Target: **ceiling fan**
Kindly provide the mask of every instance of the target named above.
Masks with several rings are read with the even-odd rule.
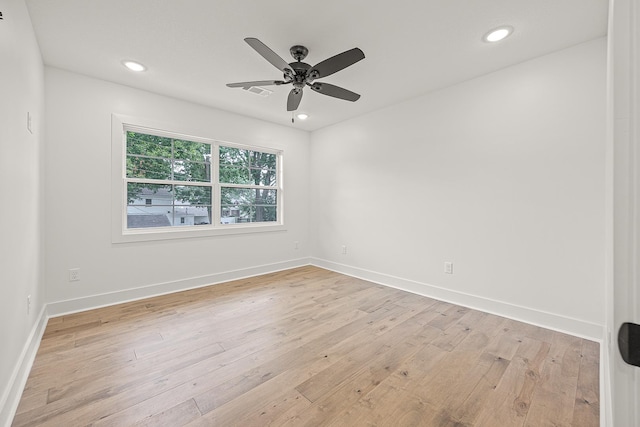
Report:
[[[263,57],[282,72],[284,80],[273,80],[230,83],[226,85],[233,88],[238,87],[248,89],[253,86],[280,85],[292,84],[293,87],[288,96],[287,105],[287,111],[296,111],[301,101],[304,87],[309,86],[312,90],[325,95],[354,102],[360,98],[359,94],[337,86],[321,82],[316,82],[315,80],[326,77],[347,67],[365,58],[364,53],[358,48],[351,49],[327,59],[313,66],[303,62],[308,53],[308,49],[300,45],[296,45],[290,48],[290,53],[296,61],[288,64],[279,56],[257,38],[245,38],[244,40]]]

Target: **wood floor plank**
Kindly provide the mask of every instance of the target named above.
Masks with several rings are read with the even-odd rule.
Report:
[[[399,368],[403,361],[415,354],[420,348],[415,342],[403,342],[375,356],[362,366],[355,366],[356,372],[345,380],[332,387],[330,391],[326,391],[318,400],[314,401],[304,414],[304,426],[315,426],[327,424],[329,419],[338,415],[344,406],[352,406]]]
[[[301,418],[300,414],[304,414],[312,403],[303,398],[296,400],[294,405],[291,406],[279,416],[271,420],[266,423],[256,424],[256,426],[267,426],[284,427],[299,426],[301,423]]]
[[[385,360],[385,353],[389,352],[396,346],[416,346],[428,343],[434,339],[439,333],[434,329],[429,330],[424,328],[416,322],[406,321],[396,327],[391,337],[381,336],[367,342],[350,352],[347,357],[342,358],[322,372],[314,376],[295,388],[313,403],[317,400],[326,395],[334,392],[335,388],[344,382],[350,380],[350,374],[357,375],[361,366],[365,366],[373,358],[381,358]],[[384,368],[392,373],[393,363]],[[406,350],[409,356],[411,351],[408,347]]]
[[[484,406],[477,419],[476,425],[489,427],[499,425],[520,426],[524,424],[530,407],[532,395],[539,381],[541,370],[549,351],[550,345],[545,342],[541,342],[527,338],[523,338],[502,377],[493,393],[489,394]]]
[[[574,412],[572,421],[573,425],[578,425],[588,427],[599,425],[599,376],[598,372],[599,368],[598,364],[599,356],[599,345],[594,342],[583,340],[579,375],[578,379]]]
[[[426,381],[429,375],[437,365],[448,353],[440,348],[427,344],[400,365],[396,371],[365,395],[355,404],[350,407],[345,408],[339,416],[333,418],[328,425],[334,426],[345,425],[366,425],[370,423],[374,425],[403,425],[397,423],[399,418],[403,417],[406,411],[413,411],[418,407],[421,412],[420,422],[416,425],[426,423],[436,415],[436,410],[424,402],[418,397],[415,389],[427,386]]]
[[[131,423],[127,422],[118,425],[129,425],[137,427],[160,427],[176,425],[183,425],[191,420],[198,419],[201,415],[193,399],[190,399],[186,401],[145,418]],[[95,427],[102,424],[96,423]]]
[[[120,426],[368,426],[582,426],[599,425],[599,347],[597,343],[463,307],[390,288],[315,267],[308,266],[49,319],[12,426],[91,425],[97,427]]]
[[[488,353],[483,353],[477,366],[456,389],[456,392],[448,398],[443,408],[439,414],[441,419],[451,420],[452,422],[464,425],[473,425],[483,407],[487,394],[492,392],[497,386],[510,362],[500,357],[496,357]]]
[[[440,313],[440,315],[429,322],[430,326],[445,330],[454,324],[468,312],[468,309],[466,308],[454,305],[451,305],[448,309]]]
[[[526,418],[525,426],[530,427],[544,425],[570,426],[572,424],[580,363],[580,352],[582,345],[582,339],[557,334],[552,337],[551,347],[548,354],[541,374],[539,383],[533,393],[531,405]]]
[[[207,413],[229,401],[236,394],[240,394],[270,379],[288,365],[283,364],[283,357],[287,357],[287,352],[294,351],[287,360],[305,360],[300,357],[310,358],[315,354],[319,355],[327,340],[335,340],[342,335],[345,339],[353,335],[353,331],[362,329],[363,325],[375,324],[375,320],[386,315],[385,311],[368,315],[366,323],[362,318],[355,319],[351,315],[342,316],[347,324],[339,329],[343,333],[323,334],[316,338],[320,332],[327,332],[327,326],[308,319],[289,326],[289,335],[276,335],[277,339],[271,338],[269,347],[258,353],[254,353],[248,348],[237,354],[241,356],[246,353],[244,361],[239,358],[231,361],[228,357],[223,367],[203,377],[192,375],[198,381],[193,384],[185,383],[173,389],[166,391],[131,407],[123,412],[140,413],[146,413],[153,410],[158,405],[166,404],[167,397],[180,400],[192,395],[200,404],[200,408],[203,413]],[[125,413],[110,418],[117,421],[121,416],[130,417]],[[221,390],[226,390],[225,394],[218,399],[217,396]],[[245,344],[255,344],[255,341],[249,341]],[[228,353],[237,349],[232,347]],[[306,337],[300,340],[298,336]],[[215,378],[209,379],[212,374]],[[319,347],[315,352],[314,347]],[[311,343],[305,346],[305,342]]]

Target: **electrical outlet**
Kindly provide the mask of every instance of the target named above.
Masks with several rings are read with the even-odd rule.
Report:
[[[74,269],[69,269],[69,281],[71,282],[80,280],[80,269],[78,268],[72,268]]]
[[[453,262],[445,262],[444,265],[444,273],[449,274],[453,274]]]
[[[347,247],[346,245],[342,245],[341,250],[342,248],[342,252],[340,252],[344,255],[348,254],[347,253]]]
[[[297,250],[299,249],[299,243],[298,241],[294,241],[294,249]]]
[[[31,295],[28,295],[27,298],[27,314],[31,313],[30,312],[31,304]]]

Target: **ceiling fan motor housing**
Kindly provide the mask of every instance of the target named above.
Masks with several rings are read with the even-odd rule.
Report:
[[[303,88],[307,80],[307,70],[311,68],[309,64],[302,62],[293,62],[289,64],[294,73],[292,84],[296,87]],[[287,76],[285,73],[285,80]]]
[[[290,52],[293,57],[296,61],[301,61],[306,58],[308,54],[308,50],[305,46],[299,45],[295,45],[290,48]]]

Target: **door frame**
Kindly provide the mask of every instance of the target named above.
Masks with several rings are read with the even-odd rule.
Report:
[[[607,140],[607,248],[606,252],[607,274],[606,298],[607,308],[606,348],[603,352],[604,390],[605,426],[625,426],[640,425],[640,411],[636,403],[640,397],[640,368],[628,365],[622,360],[617,343],[617,335],[622,322],[640,323],[640,283],[638,279],[640,231],[640,149],[639,133],[640,123],[640,52],[640,33],[637,28],[640,21],[640,8],[635,0],[610,0],[609,5],[607,108],[608,131]]]

